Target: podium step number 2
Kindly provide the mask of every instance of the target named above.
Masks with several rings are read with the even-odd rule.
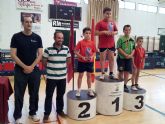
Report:
[[[71,118],[77,120],[87,120],[92,118],[96,116],[96,95],[93,97],[88,96],[88,91],[86,90],[81,90],[81,95],[82,96],[78,97],[75,96],[76,92],[75,90],[73,91],[69,91],[67,94],[67,115]]]

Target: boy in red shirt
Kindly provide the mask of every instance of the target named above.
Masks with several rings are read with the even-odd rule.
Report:
[[[138,86],[138,82],[140,71],[140,70],[144,68],[145,58],[145,50],[142,46],[143,41],[143,37],[138,37],[136,41],[137,46],[136,46],[133,58],[133,68],[134,72],[133,70],[132,80],[132,84],[131,89],[133,90],[137,90],[141,89],[139,85]]]
[[[109,64],[110,73],[109,74],[110,78],[113,79],[114,77],[113,71],[114,67],[114,59],[115,45],[114,34],[115,36],[118,32],[117,27],[115,23],[111,18],[111,8],[106,7],[103,11],[104,19],[97,23],[96,25],[96,29],[95,34],[99,36],[99,42],[98,46],[100,53],[100,59],[101,69],[102,75],[101,73],[100,79],[102,79],[103,81],[105,72],[104,67],[106,58],[106,54],[108,54]]]
[[[78,80],[78,89],[76,95],[78,97],[80,97],[81,85],[82,80],[84,72],[87,71],[87,77],[88,91],[88,95],[90,96],[94,96],[94,93],[91,88],[91,73],[93,73],[93,66],[94,58],[96,51],[96,49],[94,41],[91,41],[91,29],[87,27],[83,29],[83,33],[84,39],[78,42],[78,44],[76,45],[75,52],[76,56],[77,54],[78,60],[78,73],[79,71]]]

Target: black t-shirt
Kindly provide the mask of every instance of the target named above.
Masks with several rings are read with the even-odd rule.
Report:
[[[26,35],[22,33],[24,32],[20,32],[15,34],[14,34],[11,40],[11,42],[10,47],[13,48],[17,48],[17,55],[20,60],[25,64],[29,66],[33,63],[37,56],[37,52],[38,48],[43,48],[42,43],[41,37],[38,35],[34,33],[30,34],[32,35]]]

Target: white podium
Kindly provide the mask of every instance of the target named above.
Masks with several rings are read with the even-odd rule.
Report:
[[[79,97],[74,96],[76,95],[76,90],[73,91],[69,91],[67,94],[67,113],[68,117],[72,118],[70,119],[81,120],[87,120],[95,117],[96,115],[96,95],[93,97],[88,96],[88,91],[86,90],[81,90],[81,96]]]
[[[108,75],[106,75],[104,80],[100,80],[99,77],[96,77],[96,86],[97,102],[96,109],[98,113],[105,115],[117,115],[121,113],[122,113],[123,109],[123,90],[124,82],[120,80],[114,79],[110,79]]]
[[[124,92],[124,101],[123,103],[124,109],[132,111],[140,111],[144,109],[145,107],[145,100],[146,90],[144,89],[136,91],[131,90],[131,86],[127,86],[129,90],[128,92]]]

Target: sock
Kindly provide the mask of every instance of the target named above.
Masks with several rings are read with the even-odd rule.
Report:
[[[110,72],[110,75],[114,74],[112,73],[114,72]]]

